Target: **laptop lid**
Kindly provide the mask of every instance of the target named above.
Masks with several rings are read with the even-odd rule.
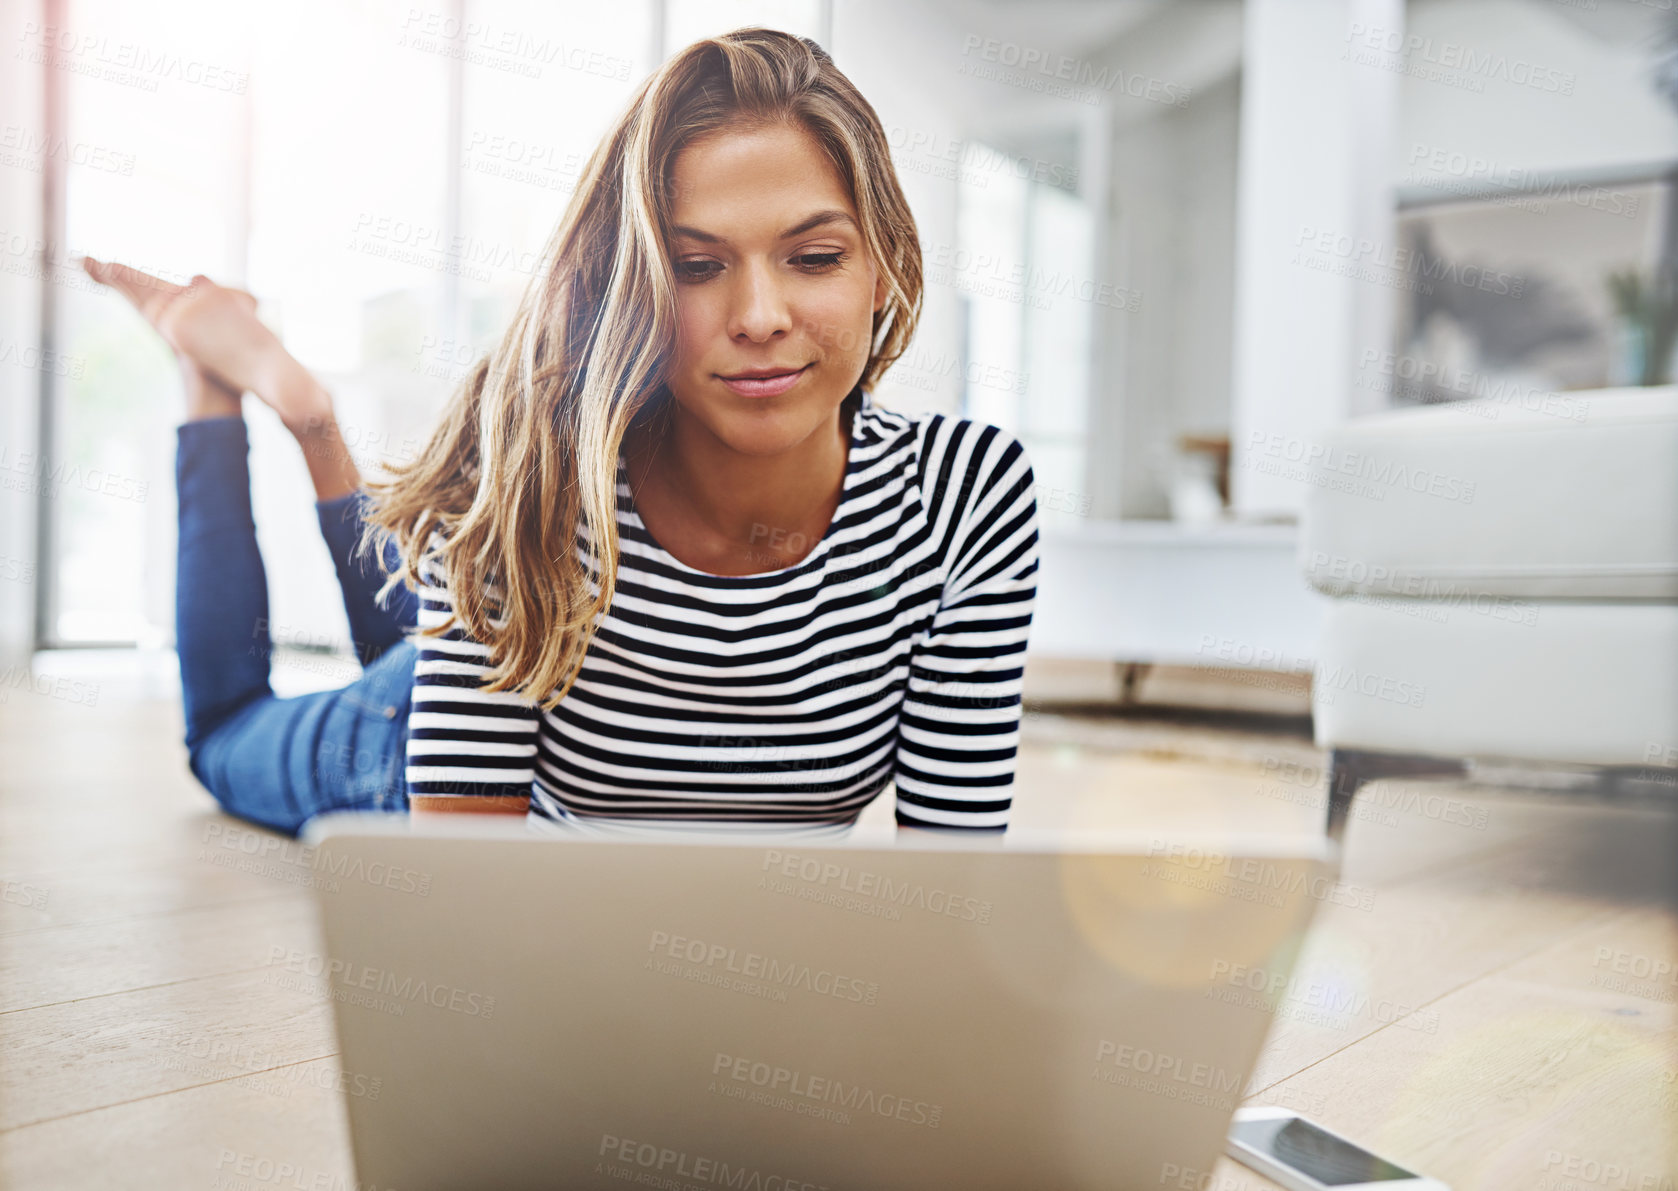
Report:
[[[1170,839],[1154,836],[908,833],[885,844],[856,836],[724,831],[576,835],[457,815],[439,825],[383,816],[332,816],[313,826],[325,951],[284,960],[331,991],[359,1184],[400,1189],[646,1186],[811,1191],[817,1188],[1103,1188],[1156,1185],[1166,1169],[1211,1171],[1271,1018],[1265,1004],[1207,994],[1236,963],[1286,976],[1313,908],[1331,886],[1329,843],[1295,838]]]

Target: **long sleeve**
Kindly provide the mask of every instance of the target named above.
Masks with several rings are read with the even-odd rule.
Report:
[[[1007,825],[1019,736],[1024,657],[1036,592],[1038,540],[1034,474],[1020,443],[1002,431],[966,423],[966,434],[952,434],[946,452],[968,454],[957,475],[972,483],[946,481],[939,503],[960,502],[951,512],[950,561],[940,602],[924,642],[913,652],[902,714],[896,766],[897,821],[906,825],[1001,830]]]
[[[411,806],[416,798],[507,798],[528,800],[533,782],[539,712],[534,701],[512,692],[487,693],[477,689],[490,669],[486,646],[470,638],[458,624],[442,637],[416,636],[417,653],[406,755],[406,785]],[[422,630],[446,622],[454,609],[436,558],[427,558],[420,570],[418,625]]]

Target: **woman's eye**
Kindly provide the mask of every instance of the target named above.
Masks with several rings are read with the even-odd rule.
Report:
[[[837,266],[843,260],[843,253],[835,251],[800,254],[792,259],[801,268],[811,271],[823,271]]]
[[[675,268],[676,275],[680,280],[695,281],[706,280],[720,272],[721,266],[719,262],[711,260],[698,259],[677,262]]]

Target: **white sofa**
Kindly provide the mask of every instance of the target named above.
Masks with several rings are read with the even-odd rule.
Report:
[[[1339,837],[1358,785],[1377,777],[1460,771],[1463,759],[1572,764],[1671,780],[1678,772],[1678,386],[1554,394],[1528,402],[1483,400],[1371,416],[1337,428],[1315,460],[1300,539],[1300,562],[1311,585],[1331,598],[1317,653],[1313,705],[1316,742],[1329,750],[1329,833]]]

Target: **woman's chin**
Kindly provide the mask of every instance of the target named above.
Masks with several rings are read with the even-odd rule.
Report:
[[[783,454],[796,448],[808,438],[812,428],[804,421],[793,424],[791,419],[771,416],[741,424],[730,424],[719,437],[731,449],[741,455],[766,458]]]
[[[713,416],[702,419],[721,442],[739,454],[758,457],[779,455],[798,447],[823,428],[832,424],[839,401],[812,410],[808,402],[783,403],[771,398],[755,398],[750,405],[714,411]]]

